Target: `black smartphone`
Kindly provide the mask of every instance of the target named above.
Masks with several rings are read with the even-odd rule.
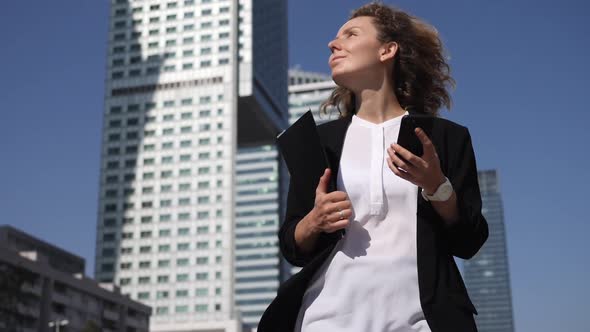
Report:
[[[423,154],[423,149],[422,144],[415,132],[415,128],[419,127],[431,138],[433,124],[437,117],[430,115],[414,114],[404,115],[402,119],[397,143],[420,158]]]

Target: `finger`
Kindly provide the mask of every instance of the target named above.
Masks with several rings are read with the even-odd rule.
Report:
[[[324,229],[324,232],[328,233],[332,233],[341,229],[343,229],[347,227],[349,223],[349,219],[344,219],[336,222],[332,223]]]
[[[389,167],[395,175],[410,182],[415,183],[415,176],[411,173],[410,173],[403,169],[401,169],[394,165],[391,159],[387,158],[387,162]]]
[[[326,200],[332,202],[337,202],[344,201],[349,199],[347,193],[342,191],[332,191],[334,192],[327,193],[325,196]]]
[[[395,143],[391,145],[391,149],[399,156],[405,160],[405,162],[410,164],[413,166],[415,166],[419,164],[421,159],[400,145]]]
[[[410,173],[403,170],[399,170],[399,168],[394,174],[400,178],[401,178],[410,182],[414,183],[415,177]]]
[[[420,128],[415,128],[415,132],[417,136],[421,142],[423,147],[423,151],[425,155],[427,154],[432,155],[436,154],[435,148],[432,142],[428,136],[424,131],[424,130]]]
[[[397,166],[392,162],[391,158],[387,157],[386,160],[388,166],[393,173],[397,175],[402,172],[404,173],[407,171]]]
[[[393,162],[394,166],[401,168],[405,171],[409,171],[410,169],[414,167],[412,164],[407,163],[403,160],[390,148],[389,147],[387,151],[391,161]]]
[[[327,167],[324,172],[319,181],[318,185],[316,189],[316,196],[318,196],[318,194],[325,194],[327,191],[329,181],[331,173],[331,170]]]
[[[335,212],[342,211],[348,209],[352,209],[352,205],[350,201],[349,200],[345,200],[343,201],[335,202],[329,205],[329,208],[331,212]]]
[[[334,223],[339,221],[340,220],[348,219],[352,214],[352,210],[350,209],[344,209],[342,210],[337,210],[330,214],[330,215],[327,219],[329,223]]]

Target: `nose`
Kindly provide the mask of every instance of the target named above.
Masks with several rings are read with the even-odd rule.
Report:
[[[333,54],[335,49],[340,49],[340,44],[338,40],[339,39],[334,39],[328,43],[328,47],[330,50]]]

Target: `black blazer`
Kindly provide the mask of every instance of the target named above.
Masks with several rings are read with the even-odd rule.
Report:
[[[468,295],[453,256],[468,259],[476,254],[488,237],[488,225],[481,213],[481,199],[478,182],[476,163],[469,132],[466,128],[447,120],[442,119],[432,128],[431,139],[438,153],[443,173],[449,178],[457,195],[460,217],[459,221],[451,226],[447,226],[430,204],[417,194],[417,260],[420,301],[426,319],[433,332],[468,332],[477,331],[473,316],[477,312]],[[280,286],[276,297],[263,314],[258,326],[258,332],[288,332],[293,331],[301,304],[302,298],[310,280],[329,255],[343,233],[321,234],[313,252],[307,255],[299,252],[294,239],[295,226],[313,207],[315,199],[296,197],[291,181],[287,202],[286,216],[279,231],[279,240],[281,252],[290,263],[304,268]],[[332,169],[330,191],[335,190],[338,168],[345,136],[352,117],[348,116],[318,126],[319,133]]]

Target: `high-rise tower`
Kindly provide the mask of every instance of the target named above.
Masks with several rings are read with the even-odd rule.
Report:
[[[489,225],[489,236],[485,244],[473,258],[464,262],[464,274],[466,286],[473,301],[478,311],[476,322],[480,332],[514,332],[513,316],[509,273],[503,207],[501,197],[497,172],[492,170],[478,172],[482,203],[482,212]]]
[[[287,37],[286,0],[113,0],[110,14],[101,166],[95,273],[98,281],[117,283],[123,292],[153,308],[151,331],[239,330],[242,321],[234,303],[234,266],[236,194],[236,156],[238,147],[270,143],[287,122]]]

